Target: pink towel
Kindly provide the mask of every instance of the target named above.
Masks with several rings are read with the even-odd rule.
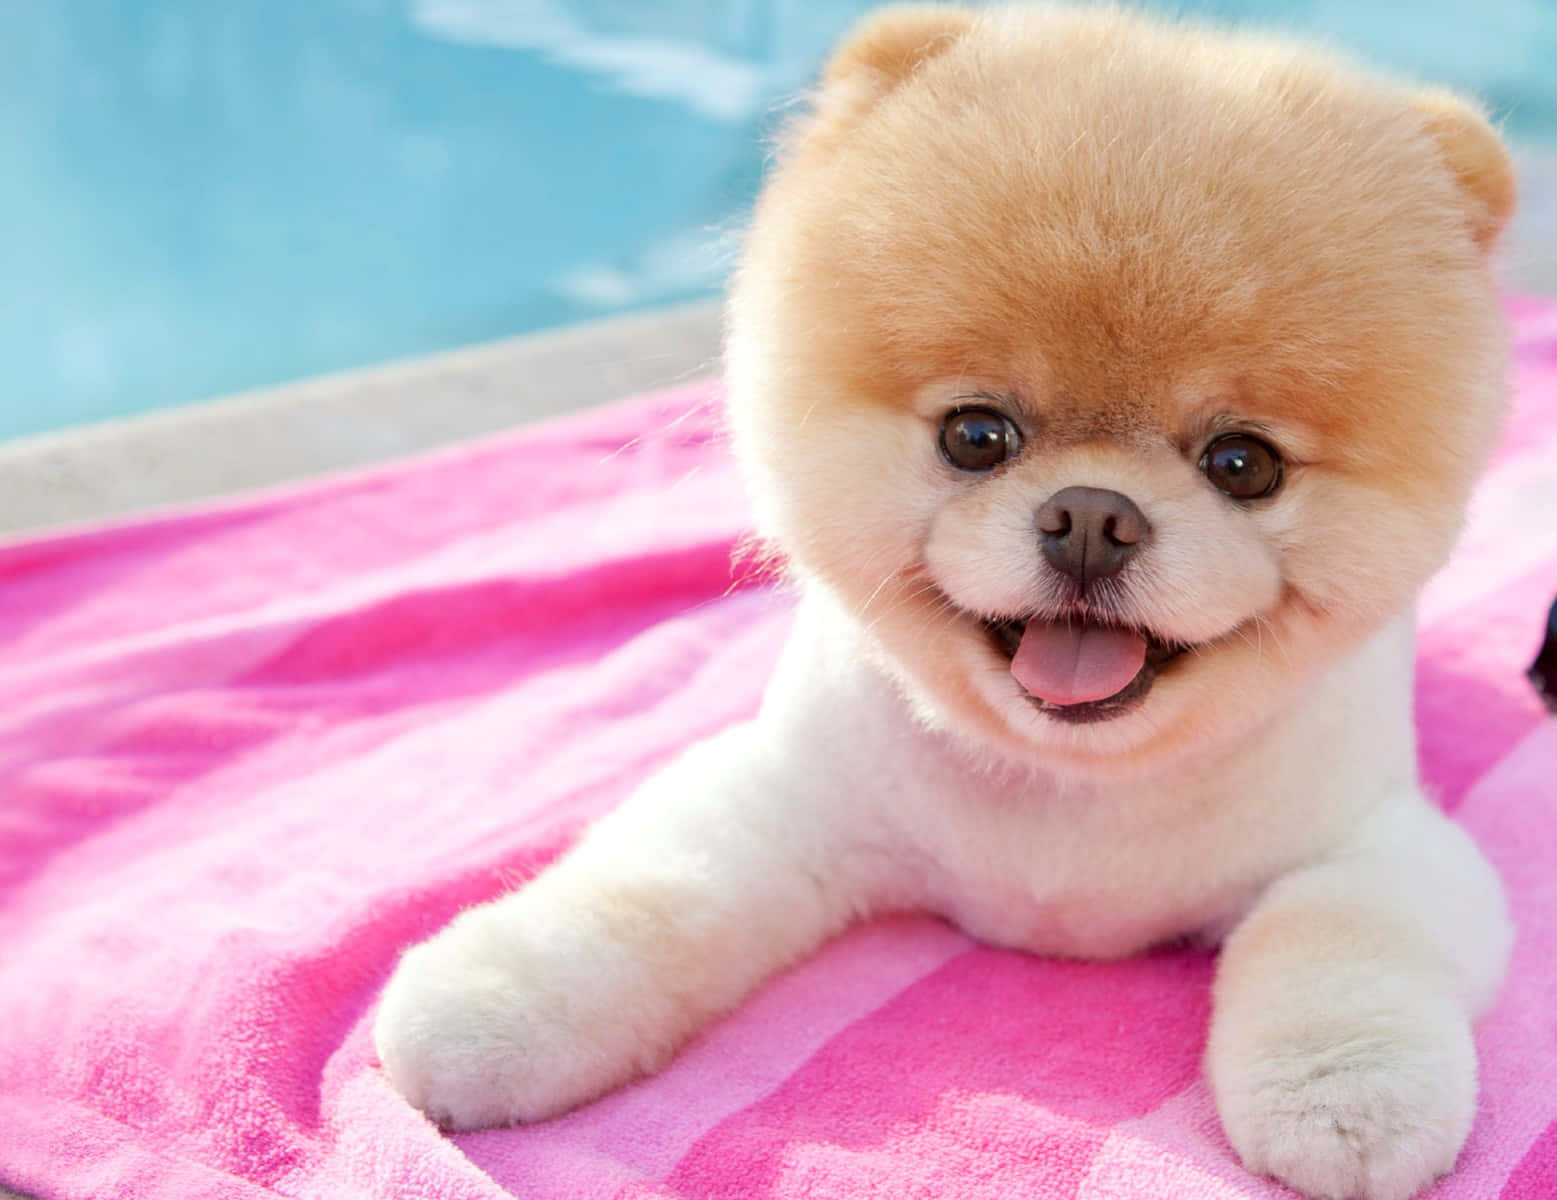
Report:
[[[699,385],[324,485],[0,549],[0,1181],[48,1200],[237,1197],[558,1198],[648,1197],[1221,1198],[1288,1194],[1240,1171],[1221,1134],[1199,1069],[1212,958],[1180,951],[1105,966],[1052,962],[982,948],[935,920],[901,919],[861,927],[767,987],[656,1077],[542,1126],[445,1137],[399,1100],[376,1069],[368,1035],[375,998],[400,950],[469,905],[520,883],[681,745],[752,712],[789,620],[790,598],[757,580],[730,586],[729,553],[746,526],[739,486],[715,434],[714,389]],[[1482,1109],[1458,1170],[1433,1197],[1532,1200],[1557,1192],[1557,734],[1523,676],[1557,585],[1557,304],[1513,303],[1520,340],[1517,410],[1455,562],[1424,596],[1419,705],[1426,776],[1504,872],[1522,932],[1503,1002],[1481,1028]]]

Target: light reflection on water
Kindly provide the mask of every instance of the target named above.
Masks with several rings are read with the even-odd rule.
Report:
[[[0,304],[0,344],[7,380],[0,392],[0,436],[75,423],[713,291],[762,170],[761,136],[786,98],[806,83],[829,44],[868,4],[848,0],[755,2],[591,0],[233,0],[7,0],[0,12],[0,232],[6,286]],[[1477,89],[1527,138],[1557,131],[1557,5],[1543,1],[1413,4],[1406,22],[1397,6],[1331,0],[1278,4],[1228,1],[1172,6],[1240,19],[1269,13],[1403,68]]]

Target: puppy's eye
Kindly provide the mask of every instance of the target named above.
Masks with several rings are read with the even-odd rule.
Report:
[[[1214,486],[1233,499],[1244,501],[1268,497],[1278,489],[1282,481],[1282,460],[1276,449],[1261,439],[1245,433],[1231,433],[1216,438],[1208,445],[1197,465]]]
[[[982,408],[966,408],[953,411],[944,420],[940,436],[940,446],[943,454],[952,465],[964,471],[988,471],[1015,455],[1021,447],[1021,435],[1012,421],[994,410]]]

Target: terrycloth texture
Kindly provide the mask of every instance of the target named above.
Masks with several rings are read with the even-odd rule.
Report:
[[[934,920],[899,919],[858,929],[766,988],[658,1076],[550,1124],[445,1138],[395,1096],[374,1065],[368,1032],[375,998],[400,949],[528,876],[677,748],[750,712],[788,624],[790,599],[754,581],[729,590],[729,555],[745,512],[703,387],[580,416],[472,448],[305,490],[0,550],[0,1181],[52,1198],[261,1197],[889,1197],[1163,1200],[1286,1195],[1234,1163],[1198,1072],[1213,959],[1185,951],[1109,965],[1057,963],[981,948]],[[1557,583],[1557,306],[1527,303],[1513,307],[1521,337],[1517,412],[1456,561],[1424,597],[1419,704],[1426,776],[1504,872],[1522,931],[1510,983],[1481,1032],[1483,1107],[1458,1171],[1433,1197],[1532,1200],[1557,1194],[1557,736],[1523,676]]]

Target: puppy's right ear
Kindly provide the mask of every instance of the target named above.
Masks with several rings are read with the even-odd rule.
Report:
[[[971,26],[975,16],[972,10],[952,6],[908,4],[879,9],[864,19],[846,36],[824,69],[822,86],[803,137],[808,142],[830,142],[854,124],[888,94],[911,76],[921,65],[950,48]]]
[[[823,73],[828,88],[847,81],[857,81],[862,72],[869,73],[866,81],[879,95],[891,90],[922,63],[943,52],[968,30],[974,17],[971,10],[950,6],[905,4],[878,9],[855,26],[833,54]]]

